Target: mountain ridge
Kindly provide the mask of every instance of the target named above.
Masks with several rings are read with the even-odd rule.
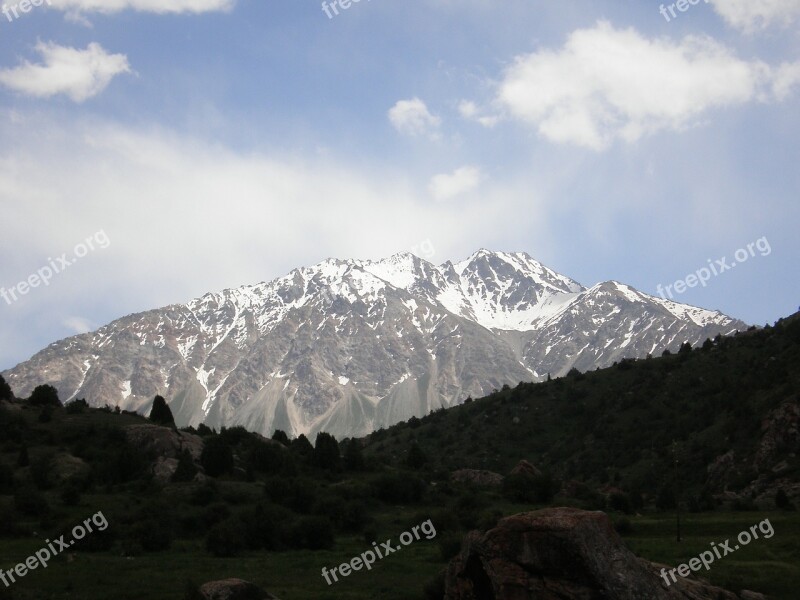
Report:
[[[145,412],[156,393],[168,397],[179,425],[242,426],[266,434],[277,428],[296,434],[323,430],[349,437],[462,402],[467,396],[481,396],[502,385],[563,375],[572,368],[586,370],[609,365],[622,358],[642,358],[647,354],[743,329],[747,324],[719,313],[655,297],[613,280],[587,287],[552,270],[525,253],[492,252],[482,248],[463,261],[436,266],[412,254],[402,253],[377,261],[328,259],[313,266],[297,268],[274,280],[205,294],[188,302],[123,317],[95,331],[57,341],[3,375],[22,396],[43,381],[56,387],[64,400],[85,396],[92,402]]]

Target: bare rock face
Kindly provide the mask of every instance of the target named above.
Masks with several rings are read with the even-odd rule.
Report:
[[[178,459],[183,450],[188,450],[194,460],[199,461],[203,447],[202,437],[184,432],[178,432],[166,427],[147,424],[132,425],[125,428],[126,436],[131,443],[146,452],[151,452],[160,457]]]
[[[510,475],[514,476],[521,475],[525,475],[533,477],[537,477],[542,474],[540,470],[532,464],[526,460],[521,460],[511,471]]]
[[[200,592],[203,598],[207,600],[280,600],[252,583],[239,579],[227,579],[206,583],[200,587]]]
[[[445,584],[445,600],[688,600],[741,600],[739,596],[692,578],[682,579],[668,587],[659,573],[662,567],[638,558],[624,546],[607,515],[601,512],[589,512],[571,508],[552,508],[508,517],[487,533],[471,532],[465,540],[461,552],[448,566]]]
[[[484,470],[464,469],[452,472],[451,477],[452,481],[480,487],[496,487],[502,485],[504,479],[502,475],[494,472]]]
[[[152,459],[151,469],[156,480],[165,484],[169,482],[178,468],[180,454],[185,450],[188,451],[195,463],[199,463],[203,447],[203,441],[201,437],[189,433],[176,431],[166,427],[148,424],[126,426],[125,432],[129,441]]]

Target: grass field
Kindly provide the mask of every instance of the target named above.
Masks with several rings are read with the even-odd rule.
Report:
[[[363,538],[340,536],[333,551],[295,551],[280,553],[250,553],[238,558],[216,559],[203,550],[202,541],[177,541],[170,551],[128,558],[109,553],[60,556],[46,569],[36,569],[4,592],[0,583],[0,598],[9,593],[14,600],[135,600],[176,600],[182,599],[187,581],[198,583],[232,576],[255,582],[283,600],[422,600],[424,585],[447,564],[442,560],[437,539],[418,541],[376,563],[371,571],[361,570],[329,586],[321,576],[322,567],[332,568],[371,548]],[[740,532],[768,517],[776,534],[770,539],[760,539],[714,563],[704,577],[715,584],[736,591],[749,589],[765,593],[775,600],[796,600],[800,582],[800,520],[799,513],[740,512],[689,514],[682,517],[683,542],[675,542],[675,521],[673,515],[649,515],[629,517],[634,530],[623,539],[635,553],[650,560],[677,566],[709,548],[710,543],[735,539]],[[379,540],[392,539],[396,544],[398,536],[425,513],[425,508],[415,507],[381,514],[377,531]],[[39,538],[0,541],[0,566],[6,569],[23,560],[43,545]],[[79,523],[113,498],[88,498],[74,510],[74,522]],[[520,512],[526,507],[508,505],[503,508],[506,513]]]

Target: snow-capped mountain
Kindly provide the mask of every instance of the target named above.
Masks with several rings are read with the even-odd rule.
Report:
[[[206,295],[189,302],[122,318],[96,331],[54,343],[4,375],[17,394],[24,397],[42,382],[56,386],[63,401],[84,396],[92,405],[109,405],[146,412],[156,393],[167,398],[179,425],[242,426],[268,435],[277,428],[294,435],[324,430],[340,437],[357,435],[491,392],[503,385],[563,375],[573,367],[584,370],[607,366],[625,357],[640,357],[746,328],[746,324],[716,312],[664,300],[612,281],[588,288],[551,270],[525,254],[479,251],[463,262],[435,266],[411,254],[399,254],[381,261],[327,260],[313,267],[297,269],[274,281]]]

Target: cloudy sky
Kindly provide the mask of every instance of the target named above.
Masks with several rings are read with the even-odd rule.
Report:
[[[326,258],[377,258],[422,247],[436,249],[431,261],[462,260],[479,248],[524,252],[586,285],[613,278],[650,293],[689,274],[762,240],[741,264],[675,297],[761,325],[796,311],[800,300],[798,214],[800,182],[800,0],[712,0],[691,5],[683,12],[645,0],[368,0],[342,4],[305,0],[45,0],[34,3],[6,0],[0,19],[0,284],[8,299],[0,299],[0,369],[9,368],[55,340],[95,328],[121,316],[190,299],[203,293],[271,279]],[[62,272],[23,294],[16,285],[46,267]]]

